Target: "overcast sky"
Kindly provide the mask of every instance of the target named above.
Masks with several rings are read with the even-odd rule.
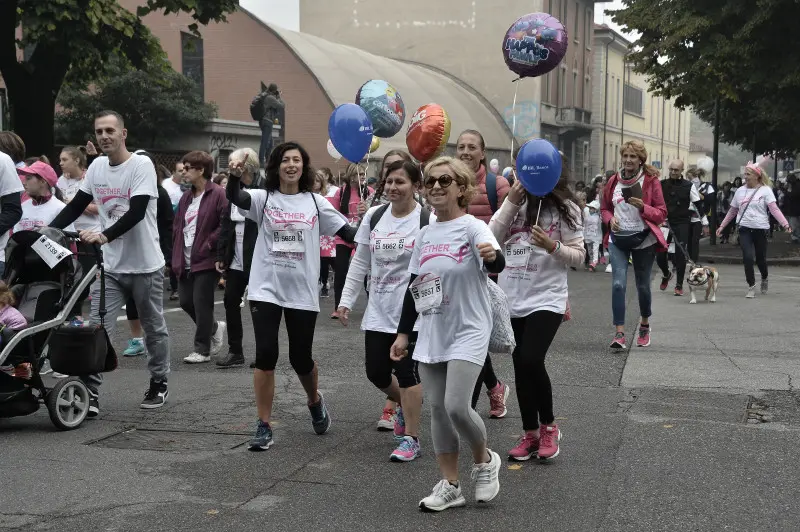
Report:
[[[270,23],[295,31],[299,31],[299,0],[240,0],[240,5],[260,18],[264,21]]]
[[[611,16],[604,14],[605,10],[612,9],[618,9],[624,7],[622,1],[618,0],[599,3],[594,5],[595,22],[599,24],[606,24],[613,29],[621,33],[627,37],[630,37],[619,29],[621,28],[611,20]]]

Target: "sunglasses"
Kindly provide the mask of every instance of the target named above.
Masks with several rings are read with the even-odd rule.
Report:
[[[445,174],[437,178],[435,177],[429,177],[425,180],[424,184],[425,188],[429,189],[433,189],[437,182],[439,184],[440,188],[445,189],[453,183],[454,179],[452,176]]]

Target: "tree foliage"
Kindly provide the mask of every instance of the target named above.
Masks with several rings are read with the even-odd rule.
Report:
[[[800,71],[795,67],[800,61],[800,49],[793,25],[800,16],[800,3],[794,0],[752,0],[745,2],[728,2],[721,0],[623,0],[624,8],[612,12],[613,20],[627,30],[641,35],[629,57],[636,70],[648,76],[652,91],[667,97],[674,97],[678,106],[693,108],[704,120],[713,123],[715,101],[718,94],[721,100],[721,139],[752,151],[754,144],[759,152],[773,151],[794,152],[800,148],[800,125],[794,118],[800,110]]]
[[[194,81],[173,70],[131,70],[115,61],[106,70],[103,77],[95,83],[91,89],[66,85],[62,90],[57,101],[60,108],[56,115],[56,140],[66,144],[83,144],[94,136],[92,132],[94,114],[103,109],[116,109],[123,114],[128,132],[128,143],[132,146],[147,148],[158,148],[160,144],[190,131],[199,129],[218,114],[216,105],[204,102]]]
[[[70,78],[88,84],[99,78],[110,58],[120,58],[141,69],[166,68],[167,62],[159,43],[140,18],[152,12],[188,12],[195,21],[190,30],[197,32],[199,27],[212,21],[224,21],[226,15],[237,8],[239,0],[149,0],[134,13],[125,9],[115,0],[0,0],[0,72],[8,89],[13,127],[22,136],[32,153],[45,153],[52,147],[55,101],[68,73]],[[17,54],[18,47],[26,50],[25,59],[19,60]],[[22,27],[21,39],[17,39],[17,30]]]

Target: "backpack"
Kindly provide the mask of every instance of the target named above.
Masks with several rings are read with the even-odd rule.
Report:
[[[376,210],[373,214],[370,220],[369,226],[371,231],[373,231],[379,222],[381,218],[392,204],[387,203]],[[422,207],[421,211],[420,220],[420,229],[428,225],[430,219],[431,211],[425,207]]]
[[[497,187],[496,184],[497,180],[497,176],[493,173],[487,171],[485,183],[487,197],[493,214],[497,211],[498,203]]]

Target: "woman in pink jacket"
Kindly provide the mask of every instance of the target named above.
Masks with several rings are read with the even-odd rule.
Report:
[[[651,314],[651,272],[656,252],[667,251],[667,245],[659,226],[666,219],[667,211],[657,169],[646,163],[648,155],[643,143],[637,140],[631,140],[621,145],[620,150],[623,168],[609,179],[604,188],[601,203],[602,220],[610,226],[610,233],[603,239],[608,248],[612,267],[612,303],[613,319],[616,329],[611,349],[626,349],[626,344],[624,332],[627,274],[630,258],[634,269],[641,317],[638,331],[637,346],[646,347],[650,345],[649,318]]]

